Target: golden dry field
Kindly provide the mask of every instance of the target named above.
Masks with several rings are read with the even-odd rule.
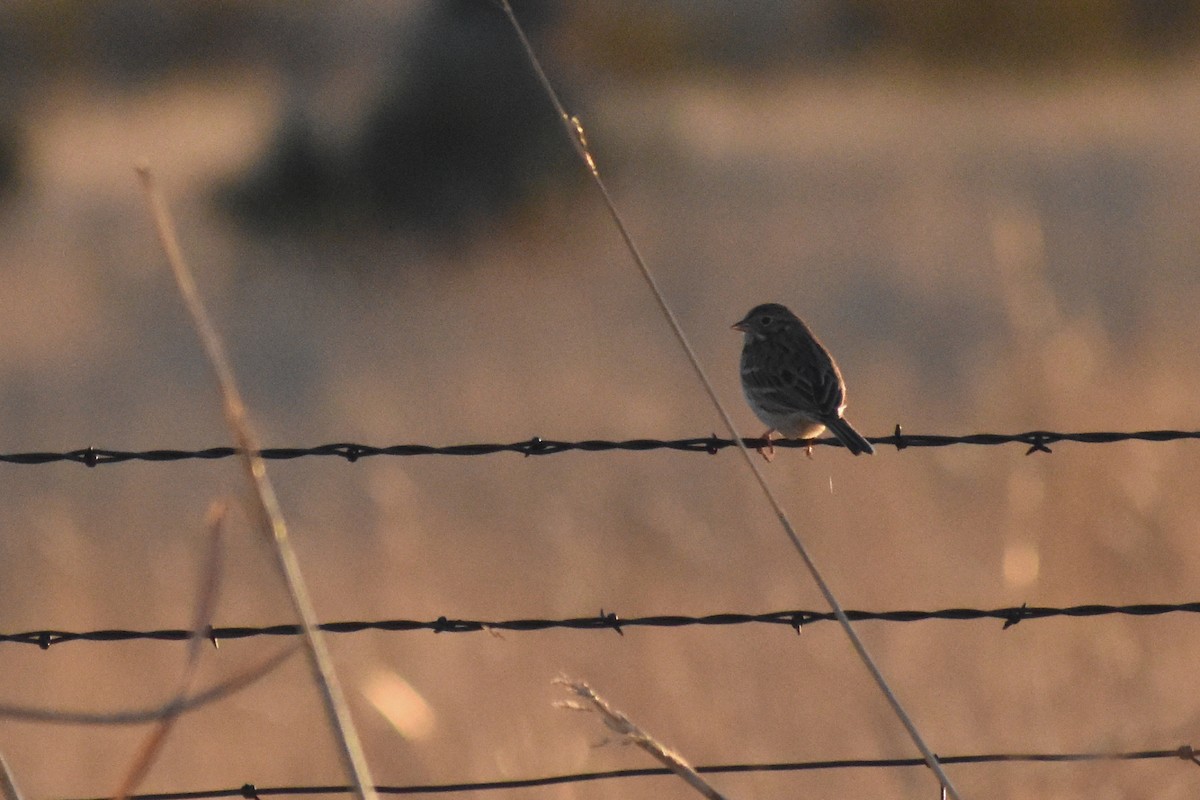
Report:
[[[863,434],[1085,431],[1200,428],[1200,64],[1185,59],[1139,69],[1115,67],[1036,77],[886,68],[750,77],[705,74],[590,86],[586,126],[614,198],[742,435],[761,433],[738,388],[736,320],[758,301],[784,301],[806,319],[838,357],[849,386],[849,417]],[[155,169],[265,446],[700,437],[723,429],[594,191],[553,192],[513,216],[437,245],[412,234],[364,229],[296,236],[250,234],[212,206],[212,191],[261,156],[286,93],[273,74],[235,69],[114,90],[78,77],[49,83],[29,106],[28,176],[0,213],[0,452],[208,447],[229,444],[215,388],[146,214],[132,166],[143,159]],[[321,620],[492,619],[827,610],[739,456],[664,452],[299,459],[269,463]],[[767,625],[489,633],[363,632],[327,638],[378,784],[440,784],[655,766],[639,749],[608,743],[598,718],[557,709],[559,675],[581,678],[695,764],[907,757],[917,754],[835,623],[792,629]],[[850,458],[842,449],[783,450],[765,473],[846,608],[883,610],[1200,601],[1200,443],[1055,444],[1053,454],[1026,455],[1024,446],[880,449],[874,458]],[[186,628],[201,575],[205,511],[215,498],[232,502],[215,625],[263,625],[293,621],[270,554],[241,511],[245,489],[235,460],[1,466],[0,631]],[[941,755],[1170,749],[1200,742],[1200,702],[1192,686],[1200,651],[1200,619],[1176,615],[1023,621],[860,623],[856,628],[931,746]],[[308,668],[298,656],[257,684],[180,719],[139,790],[154,792],[344,783]],[[0,701],[83,711],[141,707],[170,697],[186,657],[183,642],[0,644]],[[53,725],[0,720],[0,749],[29,798],[90,798],[115,792],[147,729]],[[1191,798],[1200,784],[1195,764],[1164,760],[1124,763],[949,765],[964,798]],[[938,786],[924,767],[714,775],[728,797],[935,797]],[[685,798],[693,795],[680,780],[642,778],[455,796],[557,798]],[[198,686],[235,674],[283,645],[259,636],[204,650]]]

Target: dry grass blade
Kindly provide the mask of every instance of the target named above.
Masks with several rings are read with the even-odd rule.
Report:
[[[328,719],[335,733],[344,770],[354,785],[356,795],[362,800],[376,800],[368,766],[321,633],[317,627],[318,621],[295,553],[291,545],[285,521],[263,461],[258,454],[259,446],[246,418],[245,407],[234,379],[232,368],[201,300],[191,272],[186,263],[169,213],[148,167],[142,166],[137,170],[153,220],[176,282],[219,385],[227,424],[241,453],[249,482],[253,488],[253,507],[258,527],[269,540],[294,610],[304,629],[304,641],[314,679],[319,688]]]
[[[10,768],[2,754],[0,754],[0,794],[2,794],[3,800],[22,800],[22,796],[16,784]]]
[[[565,687],[587,702],[588,706],[573,706],[598,711],[602,716],[606,726],[629,742],[644,750],[680,777],[702,795],[712,800],[726,800],[724,796],[710,785],[678,754],[668,749],[614,708],[584,682],[559,677],[554,682]]]
[[[239,673],[200,692],[145,709],[108,712],[75,712],[5,704],[0,704],[0,718],[36,722],[63,724],[109,725],[131,725],[155,722],[220,700],[243,689],[264,677],[279,666],[301,648],[299,644],[286,648],[256,665]]]
[[[571,142],[587,168],[593,183],[602,196],[604,204],[637,268],[711,402],[754,476],[789,540],[804,563],[810,575],[837,618],[852,646],[925,761],[953,800],[961,799],[933,752],[900,702],[854,629],[831,588],[827,583],[743,440],[738,435],[732,419],[721,400],[650,269],[633,239],[602,178],[587,144],[582,125],[577,118],[568,114],[507,0],[498,0],[517,36],[531,66],[560,119]]]
[[[175,693],[174,702],[184,699],[192,687],[204,643],[214,615],[221,574],[222,538],[225,509],[224,504],[214,503],[209,512],[207,523],[209,546],[203,569],[191,627],[192,635],[188,642],[186,662]],[[114,796],[122,800],[129,797],[145,777],[181,712],[164,715],[143,743]]]

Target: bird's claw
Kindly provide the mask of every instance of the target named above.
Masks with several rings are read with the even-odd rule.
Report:
[[[765,440],[766,444],[757,448],[757,452],[769,463],[772,461],[775,455],[775,449],[770,435],[774,432],[769,430],[763,434],[761,438]]]

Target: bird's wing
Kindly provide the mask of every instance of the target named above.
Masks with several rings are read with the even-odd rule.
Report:
[[[779,415],[807,410],[815,416],[836,418],[843,404],[844,392],[841,377],[829,356],[818,344],[811,348],[807,343],[799,343],[792,347],[779,349],[773,356],[769,350],[745,361],[758,365],[753,367],[743,364],[742,379],[748,392],[752,392],[765,411]]]

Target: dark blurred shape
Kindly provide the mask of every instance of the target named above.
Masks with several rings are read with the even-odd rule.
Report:
[[[758,0],[752,3],[731,3],[726,0],[596,0],[571,7],[572,23],[568,30],[573,50],[599,69],[642,76],[669,71],[809,69],[877,61],[915,62],[940,68],[967,67],[994,70],[1045,70],[1067,62],[1084,66],[1108,60],[1149,61],[1179,54],[1200,43],[1200,0],[883,0]]]
[[[207,0],[203,2],[165,3],[154,0],[45,0],[13,2],[0,3],[0,68],[4,69],[3,81],[37,82],[48,77],[77,76],[124,87],[165,77],[182,69],[198,69],[249,60],[262,52],[261,41],[266,34],[261,18],[268,15],[261,4],[242,3],[231,0]]]
[[[458,234],[477,223],[509,213],[548,184],[582,172],[572,161],[573,153],[553,109],[535,77],[502,10],[490,0],[436,0],[406,37],[391,79],[348,146],[334,147],[313,135],[311,122],[297,105],[287,113],[263,162],[222,196],[241,221],[263,228],[356,223],[448,235]],[[554,23],[556,5],[543,2],[513,2],[514,10],[535,47]]]
[[[571,150],[551,105],[536,81],[512,29],[495,4],[482,0],[439,0],[407,60],[405,76],[385,96],[366,126],[354,163],[375,207],[424,226],[453,227],[476,215],[503,212],[564,166]],[[522,25],[535,42],[552,23],[554,4],[543,2],[513,3]]]
[[[567,32],[573,54],[595,69],[637,77],[666,72],[691,72],[713,70],[752,72],[843,63],[876,40],[876,17],[850,0],[757,0],[751,3],[732,3],[727,0],[656,0],[637,2],[626,0],[593,0],[589,3],[570,5],[571,20]]]
[[[24,110],[35,79],[27,68],[30,56],[23,18],[15,8],[0,6],[0,201],[10,197],[21,183],[26,134],[24,118]]]
[[[218,190],[217,201],[240,221],[267,229],[319,227],[325,219],[331,223],[345,221],[332,218],[353,201],[352,182],[345,174],[346,168],[327,144],[321,142],[315,132],[312,120],[301,104],[290,103],[267,151],[253,167],[235,183]]]
[[[19,185],[21,177],[21,157],[24,147],[24,140],[23,133],[16,118],[0,111],[0,201],[11,195]]]
[[[918,3],[901,0],[846,0],[868,19],[877,36],[869,51],[879,54],[891,54],[939,66],[961,66],[1011,70],[1036,70],[1063,63],[1091,64],[1108,60],[1153,59],[1173,55],[1196,45],[1200,35],[1200,0],[948,0],[924,0]]]
[[[616,72],[643,74],[666,69],[726,68],[765,69],[835,65],[863,57],[898,56],[940,65],[1045,66],[1066,59],[1116,58],[1142,60],[1177,54],[1200,45],[1200,0],[775,0],[735,3],[724,0],[591,0],[571,4],[549,0],[517,0],[516,12],[534,37],[549,31],[566,42],[573,56]],[[234,0],[165,3],[160,0],[12,0],[0,4],[0,69],[17,68],[27,80],[67,71],[125,86],[181,71],[272,62],[295,32],[316,33],[306,44],[313,61],[338,58],[345,41],[321,35],[345,20],[380,18],[379,4],[353,4],[321,0],[299,3]],[[491,0],[410,0],[395,5],[425,10],[423,32],[409,49],[402,66],[435,70],[437,59],[463,54],[467,44],[510,40],[499,7]],[[485,66],[475,53],[466,53],[469,69]],[[490,54],[500,66],[505,56],[497,51]]]
[[[80,41],[91,69],[99,71],[118,83],[130,84],[157,78],[182,68],[195,68],[227,63],[233,58],[244,58],[253,51],[253,40],[256,34],[255,16],[249,5],[226,0],[185,3],[163,3],[158,0],[104,0],[104,2],[81,3],[77,9]]]
[[[1200,3],[1195,0],[1143,0],[1129,4],[1127,21],[1129,28],[1131,42],[1140,54],[1156,55],[1173,54],[1195,45],[1197,36],[1200,31]]]

